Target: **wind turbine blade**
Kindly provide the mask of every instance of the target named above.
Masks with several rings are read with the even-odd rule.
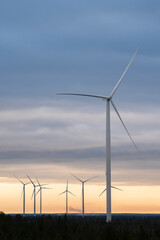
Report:
[[[71,175],[81,182],[83,182],[83,181],[71,173]]]
[[[27,183],[24,184],[27,185],[31,183],[32,182],[29,182]]]
[[[32,199],[34,195],[34,190],[33,190],[31,198]]]
[[[22,183],[23,184],[24,184],[15,174],[14,177],[18,179],[18,181]]]
[[[126,131],[134,146],[138,153],[138,149],[131,136],[124,123],[119,113],[112,100],[111,99],[111,103],[120,120]]]
[[[127,71],[131,64],[137,53],[138,49],[137,47],[137,49],[129,63],[122,75],[115,87],[112,92],[110,96],[110,98],[112,98],[120,84],[124,77]]]
[[[37,192],[36,195],[41,191],[41,187]]]
[[[110,187],[118,190],[123,191],[122,189],[112,186]]]
[[[51,189],[53,188],[43,187],[41,188],[44,189]]]
[[[37,177],[36,178],[37,181],[39,185],[40,187],[41,185]]]
[[[118,190],[123,191],[123,190],[113,186],[110,187]],[[102,191],[102,193],[98,196],[100,197],[107,189],[106,187],[106,189]]]
[[[68,191],[69,193],[76,197],[77,196],[72,193],[73,192]]]
[[[23,195],[23,189],[21,193],[21,199]]]
[[[107,101],[108,97],[99,95],[83,94],[73,93],[57,93],[57,95],[67,95],[78,96],[91,97],[95,98],[106,99]]]
[[[45,186],[50,184],[40,184],[40,186]]]
[[[35,185],[29,176],[27,174],[27,176],[32,184],[33,184],[34,187]]]
[[[95,176],[93,177],[88,179],[83,182],[87,182],[99,176]]]
[[[66,189],[65,191],[59,194],[58,196],[62,195],[62,194],[66,193]]]
[[[101,194],[100,193],[99,197],[107,190],[108,189],[103,190]]]

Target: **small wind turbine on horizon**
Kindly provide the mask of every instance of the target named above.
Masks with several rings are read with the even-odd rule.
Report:
[[[132,138],[123,121],[112,99],[116,91],[123,79],[127,71],[131,64],[137,53],[138,49],[137,49],[129,63],[125,70],[109,96],[95,95],[90,94],[72,93],[59,93],[56,95],[63,95],[80,96],[87,97],[98,98],[103,100],[106,101],[106,174],[106,190],[107,188],[106,195],[106,221],[109,222],[111,221],[111,144],[110,125],[110,105],[112,105],[112,106],[119,118],[128,135],[137,151],[138,151],[137,147]]]
[[[124,191],[123,190],[114,186],[112,186],[110,187],[120,191]],[[107,192],[107,188],[105,188],[101,193],[99,196],[100,197],[106,190]]]
[[[122,189],[112,186],[110,187],[120,191],[124,191]],[[107,189],[104,189],[99,196],[100,197]]]
[[[34,196],[34,216],[36,216],[36,187],[40,186],[39,185],[35,185],[31,178],[27,175],[27,176],[32,184],[34,189],[33,188],[33,192],[31,198],[31,200]]]
[[[16,176],[14,175],[18,180],[21,184],[22,182],[23,187],[21,197],[23,194],[23,216],[25,216],[25,186],[29,184],[30,184],[30,182],[26,183],[25,183]]]
[[[36,194],[36,196],[39,192],[40,194],[40,216],[42,213],[42,189],[50,189],[52,188],[44,187],[45,186],[49,184],[40,184],[39,180],[36,178],[38,183],[39,189]]]
[[[77,196],[75,195],[71,192],[68,190],[68,179],[67,181],[66,190],[63,192],[59,194],[59,196],[65,193],[66,193],[66,216],[68,213],[68,193],[69,193],[74,196]]]
[[[76,178],[76,179],[82,183],[82,215],[84,218],[84,184],[89,181],[97,177],[98,176],[95,176],[91,178],[87,179],[83,181],[79,178],[76,176],[72,174],[71,173],[72,176]]]

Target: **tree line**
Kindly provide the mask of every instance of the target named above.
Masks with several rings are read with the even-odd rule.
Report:
[[[54,217],[51,215],[44,215],[36,217],[23,217],[18,214],[16,216],[6,215],[1,212],[0,215],[0,239],[3,240],[106,240],[160,240],[160,216],[147,217],[143,218],[135,217],[113,217],[113,221],[110,223],[105,223],[104,218],[96,217],[84,217],[86,218],[78,217],[66,216],[66,215]]]

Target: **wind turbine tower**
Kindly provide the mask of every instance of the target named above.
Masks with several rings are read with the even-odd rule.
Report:
[[[68,190],[68,179],[67,181],[66,190],[63,192],[59,194],[59,196],[65,193],[66,193],[66,214],[68,214],[68,193],[69,193],[74,196],[77,196],[75,195],[71,192]]]
[[[17,177],[15,176],[18,180],[21,184],[22,182],[23,188],[22,192],[23,198],[23,216],[25,216],[25,186],[29,184],[29,182],[27,183],[25,183]]]
[[[122,124],[130,138],[133,144],[137,151],[138,151],[136,145],[133,140],[124,123],[114,103],[113,102],[113,97],[124,77],[134,58],[135,57],[138,50],[139,49],[137,49],[133,56],[128,65],[124,71],[121,77],[117,83],[113,90],[109,96],[95,95],[90,94],[72,93],[59,93],[56,95],[66,95],[79,96],[96,98],[104,100],[106,103],[106,190],[107,188],[106,195],[106,222],[111,222],[111,143],[110,124],[110,105],[112,105],[112,106],[119,118]]]
[[[93,177],[83,181],[79,178],[76,176],[72,174],[71,173],[72,176],[76,178],[76,179],[82,183],[82,215],[84,218],[84,184],[89,181],[97,177],[98,176]]]
[[[42,190],[45,189],[50,189],[52,188],[42,187],[48,184],[40,184],[39,180],[36,178],[38,183],[39,189],[36,194],[36,196],[39,192],[40,194],[40,216],[42,213]]]
[[[29,179],[33,186],[33,191],[31,199],[32,198],[34,197],[34,216],[36,216],[36,187],[40,186],[39,185],[35,185],[31,178],[27,175],[27,176]]]

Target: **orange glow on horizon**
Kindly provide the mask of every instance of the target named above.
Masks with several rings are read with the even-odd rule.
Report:
[[[112,190],[112,213],[160,213],[160,187],[156,186],[123,186],[123,191]],[[20,198],[22,190],[22,184],[14,184],[0,183],[0,189],[1,193],[0,202],[1,209],[0,210],[6,213],[22,213],[22,199]],[[48,186],[53,189],[43,191],[43,213],[65,213],[65,194],[58,196],[59,193],[65,191],[66,185],[64,184],[55,184]],[[101,185],[94,185],[86,184],[85,189],[85,213],[105,213],[105,193],[99,198],[99,194],[103,191],[105,187]],[[81,213],[81,184],[69,184],[69,190],[74,193],[77,197],[70,195],[69,198],[69,213]],[[26,213],[33,213],[33,198],[31,201],[31,197],[33,189],[30,184],[26,189]],[[37,195],[36,205],[37,213],[39,213],[39,195]]]

